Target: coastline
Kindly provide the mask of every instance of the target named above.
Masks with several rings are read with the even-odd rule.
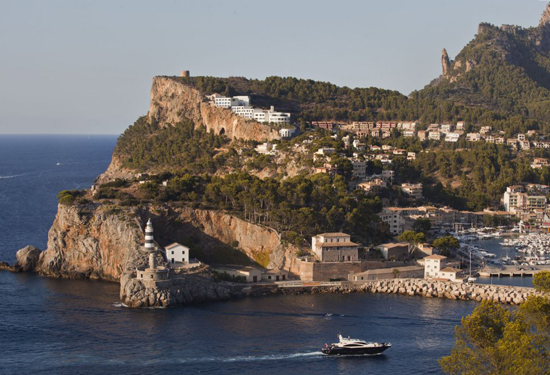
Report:
[[[362,293],[377,294],[392,294],[480,302],[486,300],[509,305],[521,305],[529,296],[538,294],[534,288],[503,285],[456,283],[438,280],[408,278],[358,282],[305,283],[301,282],[292,282],[249,284],[243,284],[223,282],[216,283],[205,277],[196,275],[192,277],[192,282],[183,279],[179,282],[171,283],[163,287],[139,287],[125,288],[129,280],[124,285],[120,279],[121,291],[121,303],[133,308],[154,307],[173,307],[191,305],[198,302],[221,301],[239,298],[280,295],[323,294],[329,293],[340,294]],[[20,268],[12,266],[2,267],[8,264],[2,261],[0,271],[22,272]],[[49,276],[37,273],[37,276]]]

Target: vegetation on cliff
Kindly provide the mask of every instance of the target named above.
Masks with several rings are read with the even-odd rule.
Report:
[[[224,137],[207,132],[203,127],[195,128],[192,121],[188,119],[172,126],[162,128],[147,121],[146,116],[140,118],[119,137],[114,153],[121,161],[124,167],[139,171],[143,171],[153,168],[157,170],[167,169],[172,170],[183,169],[195,173],[214,173],[224,162],[223,156],[218,156],[217,149],[228,142]]]
[[[219,78],[215,77],[194,77],[190,78],[172,77],[176,80],[192,86],[206,94],[217,92],[229,95],[250,95],[255,106],[264,107],[274,105],[280,110],[292,112],[299,122],[328,120],[329,121],[375,121],[392,120],[396,121],[417,120],[424,124],[439,122],[465,121],[469,123],[480,123],[498,129],[511,129],[523,131],[540,128],[539,120],[525,118],[503,107],[495,108],[457,101],[449,100],[446,95],[439,95],[439,88],[429,91],[413,92],[408,98],[396,91],[373,88],[356,88],[340,87],[330,83],[289,77],[268,77],[264,80],[247,79],[242,77]]]
[[[359,190],[349,192],[345,178],[338,175],[334,177],[325,174],[301,175],[284,180],[269,178],[261,179],[245,172],[230,174],[224,177],[207,175],[195,176],[187,173],[180,175],[164,175],[170,178],[166,187],[154,182],[140,184],[138,190],[134,190],[132,196],[136,203],[144,203],[148,201],[190,204],[199,207],[228,211],[252,223],[264,225],[282,232],[287,240],[298,245],[304,245],[303,238],[327,231],[346,231],[362,242],[369,243],[385,239],[387,235],[387,228],[375,214],[381,210],[382,205],[379,197],[369,197]],[[118,188],[101,185],[98,192],[109,189],[110,195],[106,197],[96,194],[96,199],[118,199],[127,195],[132,188],[125,188],[123,184]],[[138,201],[135,196],[141,196],[142,200]]]

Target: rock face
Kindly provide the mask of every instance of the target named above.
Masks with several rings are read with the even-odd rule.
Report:
[[[147,218],[152,217],[155,224],[155,239],[163,245],[179,240],[178,231],[183,231],[183,235],[201,233],[206,236],[227,244],[238,242],[238,248],[252,259],[265,259],[270,268],[284,269],[293,273],[298,272],[295,253],[298,250],[290,246],[283,246],[280,241],[280,236],[275,230],[248,222],[234,216],[218,211],[195,209],[188,207],[175,207],[131,209],[114,211],[108,207],[97,206],[90,208],[59,205],[57,216],[48,234],[48,246],[46,251],[30,251],[18,253],[18,257],[29,259],[29,270],[35,269],[42,274],[58,277],[77,278],[97,278],[118,282],[124,272],[132,271],[147,264],[147,254],[141,250],[144,241],[142,228]],[[30,254],[40,255],[35,262],[30,262]],[[183,227],[173,227],[174,222],[182,223]],[[209,243],[203,245],[208,247]]]
[[[296,263],[296,253],[297,249],[289,245],[285,246],[281,244],[281,238],[278,232],[270,228],[250,223],[235,216],[218,211],[195,209],[185,207],[177,210],[178,220],[189,223],[206,234],[215,238],[224,243],[230,244],[238,241],[238,248],[244,252],[248,257],[257,260],[264,258],[269,259],[269,263],[261,265],[274,269],[284,269],[292,273],[298,273],[298,267]]]
[[[251,120],[247,120],[232,113],[231,110],[220,108],[210,105],[199,91],[173,78],[167,77],[154,77],[151,92],[151,100],[148,116],[150,121],[159,123],[162,127],[175,124],[186,118],[192,119],[196,126],[205,126],[208,130],[217,134],[225,134],[228,138],[259,141],[264,141],[280,139],[279,133],[270,127]]]
[[[18,251],[16,254],[17,263],[13,267],[18,267],[24,272],[35,270],[42,252],[41,250],[33,246],[26,246]]]
[[[132,179],[138,174],[134,171],[124,168],[118,158],[113,154],[111,162],[108,167],[106,171],[96,178],[94,182],[96,184],[101,184],[112,181],[118,178],[123,179]]]
[[[445,48],[444,50],[443,48],[442,53],[441,61],[442,65],[442,72],[443,76],[447,78],[448,76],[448,74],[451,68],[451,63],[447,52]]]
[[[139,250],[143,240],[143,235],[140,222],[137,216],[127,217],[100,206],[86,209],[80,207],[59,205],[56,218],[49,232],[47,250],[42,253],[36,266],[36,270],[45,275],[73,278],[99,278],[112,281],[118,281],[123,272],[144,265],[147,261],[145,253]]]
[[[539,24],[539,26],[546,26],[550,25],[550,3],[546,6],[545,10],[542,15]]]
[[[171,278],[170,280],[158,282],[154,285],[149,285],[145,282],[132,277],[132,273],[126,273],[121,277],[121,281],[120,297],[121,301],[129,307],[167,307],[191,304],[191,303],[224,300],[230,298],[233,294],[230,288],[214,282],[208,276],[197,274],[185,275]]]

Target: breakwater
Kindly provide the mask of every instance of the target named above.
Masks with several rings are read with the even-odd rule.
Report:
[[[487,300],[505,304],[518,305],[526,301],[529,296],[537,293],[534,288],[517,287],[511,286],[476,284],[456,283],[441,281],[418,279],[394,279],[357,283],[343,282],[338,285],[308,285],[300,286],[296,284],[285,286],[283,283],[279,284],[278,292],[285,294],[322,293],[371,293],[398,294],[412,296],[420,296],[430,298],[444,298],[454,300],[467,300],[480,301]]]

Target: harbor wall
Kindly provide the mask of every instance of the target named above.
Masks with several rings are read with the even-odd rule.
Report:
[[[454,300],[476,301],[480,302],[485,300],[512,305],[518,305],[526,301],[529,296],[537,294],[534,288],[495,285],[456,283],[451,282],[420,279],[394,279],[390,280],[385,280],[362,282],[344,282],[339,285],[329,286],[286,287],[279,284],[279,292],[284,294],[331,293],[373,293],[398,294],[412,296],[420,296],[430,298],[444,298]]]

